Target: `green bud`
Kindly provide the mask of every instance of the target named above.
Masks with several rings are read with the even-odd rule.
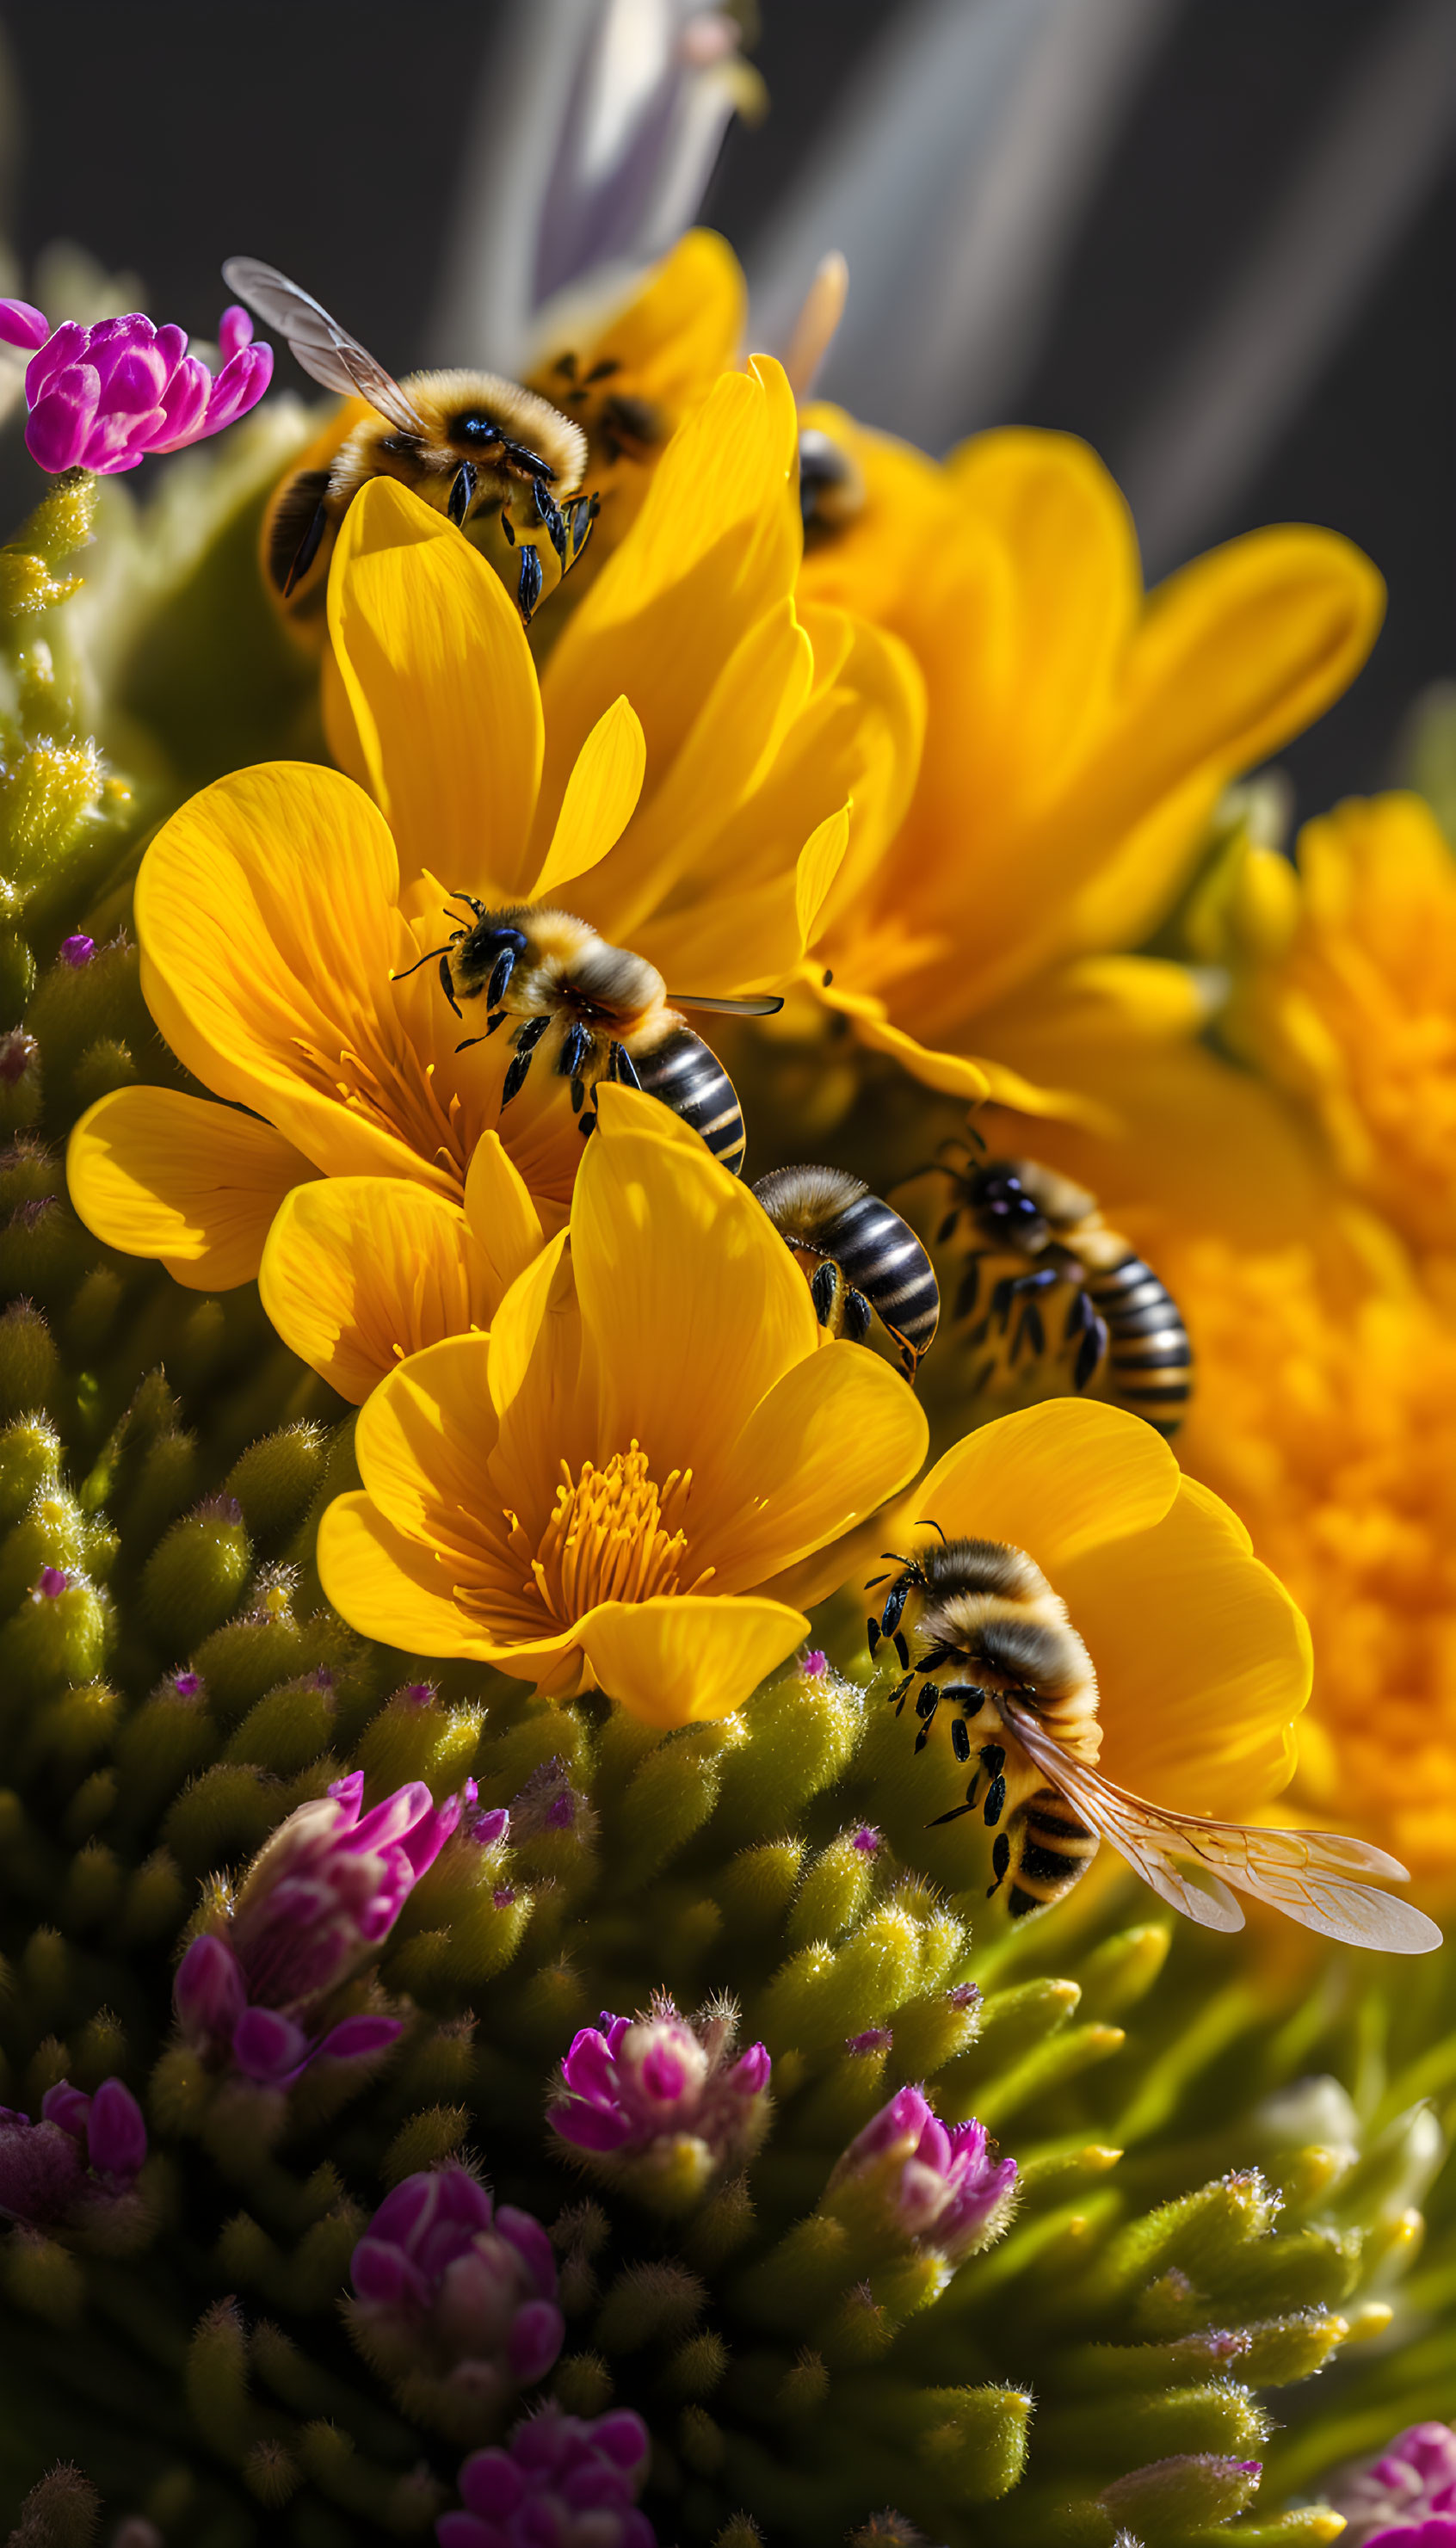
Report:
[[[33,1700],[63,1684],[98,1679],[111,1641],[113,1622],[108,1598],[82,1576],[75,1576],[53,1595],[40,1583],[30,1592],[0,1633],[0,1686]]]
[[[716,2331],[708,2330],[691,2337],[677,2351],[663,2373],[660,2385],[666,2397],[680,2402],[702,2401],[715,2393],[726,2375],[731,2357],[723,2339]]]
[[[614,2395],[614,2382],[606,2363],[595,2352],[584,2351],[564,2356],[557,2365],[551,2384],[552,2395],[566,2412],[585,2417],[592,2417],[603,2412]]]
[[[20,2507],[19,2525],[10,2535],[9,2548],[93,2548],[101,2507],[96,2489],[73,2466],[63,2465],[49,2472],[26,2497]]]
[[[0,1545],[0,1616],[9,1616],[47,1569],[63,1573],[84,1571],[88,1551],[86,1520],[76,1500],[58,1486],[38,1497],[25,1515],[6,1534]]]
[[[444,1704],[426,1684],[416,1684],[398,1690],[365,1726],[354,1749],[355,1765],[363,1770],[370,1795],[389,1792],[410,1781],[423,1779],[438,1800],[456,1790],[471,1772],[479,1749],[484,1710],[477,1705],[458,1708]]]
[[[980,2004],[972,1997],[963,1999],[954,1990],[912,2001],[898,2012],[894,2020],[893,2071],[900,2081],[924,2080],[936,2077],[948,2063],[957,2059],[976,2043],[980,2020]]]
[[[62,1388],[58,1355],[45,1319],[25,1301],[12,1305],[0,1318],[0,1418],[24,1417],[41,1418],[57,1404]]]
[[[64,1197],[65,1188],[63,1170],[54,1153],[39,1140],[23,1138],[0,1156],[0,1214],[7,1218],[24,1206]]]
[[[403,1989],[432,2005],[445,1996],[463,2000],[510,1962],[517,1952],[532,1916],[532,1893],[513,1885],[504,1872],[503,1853],[479,1849],[468,1835],[456,1835],[413,1890],[388,1953],[390,1986]],[[409,1932],[415,1920],[421,1924],[413,1935]]]
[[[805,1855],[804,1843],[792,1838],[764,1844],[739,1852],[716,1880],[715,1892],[731,1932],[747,1940],[756,1940],[777,1930],[794,1891]]]
[[[799,2355],[779,2383],[774,2403],[776,2415],[786,2423],[798,2422],[819,2412],[830,2395],[830,2375],[821,2354],[806,2348]]]
[[[139,1074],[132,1045],[118,1038],[102,1037],[84,1046],[77,1056],[69,1077],[70,1109],[78,1115],[101,1098],[117,1089],[136,1084]]]
[[[78,1847],[87,1842],[115,1810],[118,1790],[116,1772],[108,1767],[93,1772],[77,1786],[61,1818],[60,1828],[64,1840]]]
[[[219,1763],[194,1779],[176,1799],[163,1824],[163,1840],[181,1866],[196,1875],[253,1857],[286,1809],[285,1791],[252,1766]]]
[[[1256,2457],[1268,2435],[1269,2420],[1245,2389],[1227,2379],[1213,2383],[1175,2388],[1161,2393],[1131,2393],[1074,2406],[1043,2406],[1038,2424],[1038,2445],[1056,2457],[1093,2468],[1134,2465],[1185,2454],[1224,2454],[1238,2458]]]
[[[739,2175],[717,2188],[686,2226],[682,2240],[692,2261],[706,2272],[714,2271],[747,2242],[756,2225],[755,2205],[747,2178]]]
[[[683,2410],[678,2420],[676,2436],[679,2450],[685,2464],[701,2475],[714,2475],[722,2468],[726,2455],[726,2446],[722,2429],[705,2409],[692,2404]]]
[[[874,1874],[874,1849],[861,1843],[861,1836],[853,1831],[842,1834],[810,1863],[787,1924],[787,1942],[794,1949],[821,1941],[832,1943],[861,1918],[868,1901]]]
[[[27,1022],[44,1046],[61,1121],[79,1109],[73,1078],[82,1055],[104,1042],[128,1051],[139,1048],[155,1035],[139,990],[139,949],[121,938],[97,949],[89,961],[78,966],[59,959],[44,975],[31,1002]]]
[[[236,1606],[252,1562],[251,1545],[237,1505],[228,1499],[215,1499],[172,1526],[143,1567],[139,1588],[141,1614],[166,1654],[183,1657]]]
[[[278,2510],[287,2502],[304,2481],[304,2472],[298,2461],[281,2442],[264,2440],[253,2445],[242,2462],[242,2478],[250,2491],[268,2510]]]
[[[748,2514],[738,2513],[714,2537],[711,2548],[763,2548],[764,2534],[758,2524]]]
[[[120,1942],[125,1945],[150,1943],[175,1934],[181,1924],[190,1896],[177,1865],[166,1850],[157,1850],[129,1878],[123,1900],[119,1924]]]
[[[226,1762],[253,1764],[283,1778],[295,1774],[329,1749],[336,1713],[330,1687],[313,1677],[307,1680],[285,1684],[269,1693],[252,1708],[228,1743],[223,1756]]]
[[[55,477],[4,554],[10,556],[34,553],[54,568],[91,542],[99,495],[99,481],[88,471],[76,467]]]
[[[883,1905],[838,1950],[820,1946],[803,1949],[772,1981],[755,2018],[753,2028],[774,2047],[792,2045],[807,2052],[822,2051],[880,2023],[915,1993],[921,1962],[921,1932],[918,1923],[894,1902]]]
[[[0,929],[0,1021],[7,1025],[17,1022],[23,1015],[33,992],[38,970],[32,949],[16,928]]]
[[[1277,2201],[1258,2170],[1240,2170],[1164,2206],[1128,2225],[1107,2243],[1076,2298],[1099,2309],[1131,2297],[1138,2290],[1172,2272],[1200,2287],[1221,2267],[1229,2264],[1244,2243],[1263,2239],[1277,2216]]]
[[[334,2311],[339,2293],[347,2286],[349,2259],[365,2228],[366,2215],[358,2205],[346,2200],[336,2203],[322,2219],[314,2222],[299,2240],[280,2280],[280,2297],[287,2307],[308,2314]],[[447,2158],[459,2143],[440,2143],[440,2155]]]
[[[296,1423],[251,1444],[230,1470],[222,1493],[238,1502],[245,1525],[256,1541],[275,1544],[297,1525],[313,1500],[323,1473],[328,1440],[325,1428],[318,1423]]]
[[[187,1781],[215,1760],[219,1747],[218,1736],[198,1687],[178,1687],[171,1679],[127,1721],[117,1738],[116,1755],[129,1822],[143,1830]],[[196,1677],[183,1675],[188,1684]]]
[[[192,2417],[203,2437],[224,2460],[236,2466],[251,2444],[252,2412],[248,2400],[247,2340],[241,2314],[234,2300],[225,2299],[214,2305],[199,2321],[189,2344],[184,2373],[184,2391]]]
[[[1335,2309],[1354,2292],[1360,2277],[1365,2240],[1359,2230],[1340,2232],[1328,2227],[1310,2225],[1292,2233],[1266,2238],[1225,2258],[1208,2274],[1207,2285],[1221,2306],[1255,2316],[1299,2308]],[[1363,2261],[1369,2270],[1373,2257],[1367,2253]]]
[[[65,2331],[79,2324],[84,2307],[84,2277],[76,2258],[57,2242],[20,2224],[12,2228],[0,2251],[0,2282],[18,2309]]]
[[[123,1869],[114,1852],[98,1839],[89,1840],[72,1861],[63,1885],[59,1909],[69,1931],[84,1933],[114,1918],[123,1891]]]
[[[649,2343],[665,2341],[679,2343],[690,2332],[706,2302],[706,2289],[693,2273],[670,2258],[625,2268],[606,2289],[593,2330],[596,2342],[606,2355],[636,2351]]]
[[[128,2066],[127,2041],[120,2023],[111,2012],[102,2010],[88,2020],[75,2039],[71,2076],[74,2084],[92,2093],[107,2076],[122,2073]]]
[[[743,1713],[750,1740],[724,1764],[717,1826],[728,1840],[757,1841],[792,1822],[803,1805],[830,1785],[849,1763],[863,1722],[864,1702],[860,1686],[830,1670],[814,1677],[796,1671],[754,1698]]]
[[[1151,2548],[1169,2548],[1192,2526],[1229,2521],[1251,2502],[1258,2486],[1258,2468],[1242,2469],[1237,2460],[1198,2455],[1173,2457],[1136,2470],[1104,2489],[1098,2502],[1117,2524],[1131,2529]]]
[[[380,2171],[385,2184],[393,2186],[414,2172],[437,2166],[450,2158],[468,2137],[472,2120],[468,2107],[458,2105],[447,2107],[437,2106],[411,2116],[396,2135],[384,2154]]]
[[[1049,2039],[1010,2069],[991,2078],[978,2090],[962,2089],[957,2079],[955,2095],[946,2097],[947,2120],[963,2121],[974,2111],[989,2128],[997,2130],[1032,2101],[1055,2092],[1086,2068],[1119,2052],[1126,2039],[1124,2030],[1095,2023],[1077,2028],[1069,2028]]]
[[[117,1693],[106,1683],[95,1682],[59,1691],[33,1710],[20,1763],[27,1775],[51,1765],[63,1778],[73,1781],[112,1741],[122,1708]]]
[[[0,1431],[0,1526],[15,1522],[36,1498],[46,1496],[59,1488],[61,1468],[61,1444],[52,1424],[43,1415],[33,1414],[16,1419]]]
[[[690,1726],[661,1742],[641,1763],[628,1784],[622,1808],[622,1835],[611,1869],[613,1892],[634,1892],[679,1853],[709,1819],[717,1802],[724,1760],[748,1741],[742,1718],[732,1716],[712,1723]]]
[[[0,1035],[0,1133],[11,1134],[27,1130],[39,1122],[45,1105],[42,1048],[33,1035],[18,1026]]]

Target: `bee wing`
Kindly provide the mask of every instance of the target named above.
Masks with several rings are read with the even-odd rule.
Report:
[[[1403,1865],[1385,1853],[1348,1836],[1234,1824],[1163,1810],[1120,1788],[1066,1755],[1026,1710],[1012,1703],[1008,1709],[1017,1738],[1034,1761],[1086,1820],[1163,1899],[1203,1925],[1232,1930],[1243,1926],[1243,1913],[1228,1889],[1228,1884],[1269,1904],[1302,1925],[1346,1943],[1393,1953],[1423,1954],[1441,1943],[1441,1931],[1416,1907],[1348,1877],[1408,1876]],[[1171,1862],[1192,1862],[1204,1881],[1195,1886]]]
[[[692,1010],[753,1017],[765,1017],[777,1014],[784,1005],[782,997],[774,995],[752,995],[741,997],[720,997],[672,993],[669,998],[672,1006]]]
[[[221,271],[228,287],[285,339],[301,368],[322,387],[345,397],[360,396],[388,420],[409,433],[425,432],[424,420],[391,375],[311,296],[270,265],[244,256],[226,260]]]

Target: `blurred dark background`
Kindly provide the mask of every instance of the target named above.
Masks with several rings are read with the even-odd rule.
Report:
[[[1456,6],[1449,0],[1167,0],[1144,11],[1115,113],[1061,247],[1038,328],[992,413],[1085,434],[1129,487],[1154,571],[1248,526],[1300,518],[1336,526],[1370,552],[1390,583],[1390,617],[1372,662],[1345,701],[1287,756],[1303,812],[1393,775],[1404,718],[1423,684],[1456,671],[1453,302],[1456,231]],[[211,335],[221,307],[220,258],[246,249],[291,270],[396,369],[419,360],[483,85],[501,62],[508,12],[501,1],[250,0],[242,10],[180,0],[10,0],[0,11],[11,59],[14,134],[3,222],[28,277],[36,251],[60,236],[141,276],[152,314]],[[773,103],[761,126],[732,128],[703,211],[750,264],[864,77],[914,13],[878,0],[764,0],[755,58]],[[1278,398],[1233,417],[1234,460],[1204,468],[1198,431],[1245,360],[1241,323],[1280,345],[1281,316],[1260,281],[1279,257],[1293,324],[1320,289],[1331,305]],[[1382,63],[1407,29],[1416,49],[1381,106]],[[23,458],[2,479],[8,512],[26,501]],[[947,412],[956,430],[989,419],[971,395]],[[874,420],[898,423],[892,380],[875,385]]]

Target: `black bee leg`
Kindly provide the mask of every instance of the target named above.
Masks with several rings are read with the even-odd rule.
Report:
[[[827,1327],[833,1318],[842,1280],[838,1266],[829,1260],[818,1267],[810,1283],[811,1297],[819,1324]]]
[[[956,1685],[947,1689],[944,1694],[948,1703],[961,1710],[952,1723],[951,1736],[953,1750],[957,1760],[964,1762],[969,1760],[971,1751],[968,1721],[978,1714],[985,1703],[985,1693],[971,1685]]]
[[[893,1637],[893,1643],[902,1668],[907,1671],[910,1669],[910,1655],[907,1641],[902,1631],[896,1630]]]
[[[566,523],[559,507],[541,481],[532,480],[532,492],[536,512],[565,571],[568,535]]]
[[[907,1675],[888,1695],[886,1702],[894,1707],[897,1719],[902,1715],[905,1701],[913,1682],[913,1675]]]
[[[557,1075],[579,1082],[582,1068],[592,1054],[593,1040],[589,1028],[577,1020],[569,1029],[564,1039],[556,1066]],[[580,1113],[580,1101],[575,1109]]]
[[[282,590],[283,598],[287,599],[299,582],[306,576],[316,557],[328,524],[328,516],[325,503],[321,500],[318,505],[290,565]]]
[[[505,996],[518,959],[518,950],[507,946],[498,956],[492,970],[487,991],[487,1007],[493,1011],[499,1009]]]
[[[872,1321],[872,1315],[865,1299],[855,1287],[846,1284],[841,1334],[848,1340],[857,1343],[863,1343],[867,1335]]]
[[[507,508],[502,506],[500,517],[500,523],[507,545],[514,547],[515,543],[515,534]]]
[[[457,1017],[463,1018],[463,1013],[455,996],[448,954],[442,954],[439,962],[439,979],[449,1002]]]
[[[976,1803],[979,1784],[979,1772],[972,1776],[967,1787],[963,1803],[933,1819],[925,1828],[933,1828],[949,1824],[974,1810]]]
[[[504,1022],[507,1012],[503,1007],[488,1014],[486,1033],[487,1037],[493,1036]]]
[[[579,1119],[578,1128],[580,1133],[584,1138],[588,1136],[594,1130],[596,1122],[596,1114],[594,1109],[587,1109]]]
[[[501,1094],[501,1111],[517,1095],[527,1076],[536,1047],[547,1031],[551,1020],[541,1015],[527,1020],[518,1032],[514,1054],[506,1072]]]
[[[925,1749],[943,1693],[934,1683],[927,1683],[916,1697],[915,1713],[921,1721],[914,1748],[917,1753]]]
[[[881,1637],[881,1631],[877,1617],[871,1614],[866,1621],[866,1635],[869,1657],[873,1662]]]
[[[984,1819],[988,1827],[994,1827],[1000,1820],[1005,1807],[1007,1787],[1003,1773],[1005,1756],[1003,1746],[988,1744],[981,1748],[979,1759],[989,1780],[984,1806]]]
[[[883,1606],[880,1623],[882,1632],[887,1636],[894,1634],[898,1626],[911,1588],[908,1582],[903,1578],[892,1587]]]
[[[999,1833],[993,1845],[992,1858],[994,1880],[987,1888],[987,1899],[991,1898],[1000,1888],[1008,1873],[1011,1860],[1011,1844],[1007,1834]]]
[[[1086,1292],[1079,1288],[1074,1295],[1066,1323],[1065,1338],[1068,1342],[1080,1329],[1080,1336],[1072,1369],[1072,1386],[1077,1393],[1085,1390],[1095,1376],[1108,1350],[1109,1334],[1106,1323],[1095,1311]]]
[[[642,1084],[634,1063],[624,1045],[618,1043],[613,1048],[615,1055],[615,1075],[619,1083],[640,1091]]]
[[[563,560],[563,571],[567,572],[577,563],[588,543],[600,509],[600,497],[594,493],[589,498],[580,499],[570,510],[566,555]]]
[[[961,1217],[961,1207],[957,1204],[945,1215],[938,1228],[936,1242],[939,1246],[947,1244],[954,1235]]]
[[[534,546],[522,546],[519,575],[517,590],[517,605],[524,625],[528,626],[541,597],[544,579],[539,555]]]
[[[477,490],[477,479],[475,470],[469,461],[462,461],[452,482],[446,507],[447,516],[456,527],[463,526],[475,498]]]

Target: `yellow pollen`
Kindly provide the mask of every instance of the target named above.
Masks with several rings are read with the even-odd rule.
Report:
[[[601,1468],[584,1460],[577,1478],[565,1460],[554,1505],[533,1555],[528,1536],[515,1514],[507,1513],[512,1551],[528,1560],[531,1580],[521,1589],[538,1593],[554,1623],[571,1625],[597,1604],[608,1601],[632,1602],[701,1589],[713,1571],[710,1567],[685,1584],[681,1580],[688,1546],[684,1525],[693,1472],[673,1470],[661,1486],[650,1476],[648,1459],[634,1438],[628,1451],[613,1453]]]

